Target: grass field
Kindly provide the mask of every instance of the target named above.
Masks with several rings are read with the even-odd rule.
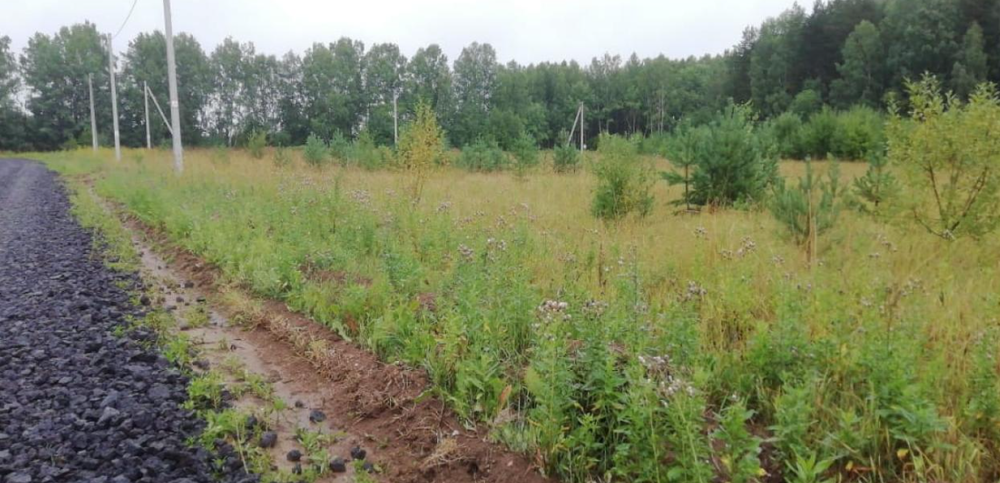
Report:
[[[497,441],[534,456],[542,469],[567,481],[797,481],[997,481],[1000,471],[1000,239],[944,241],[901,219],[886,223],[845,209],[838,224],[820,239],[819,261],[812,267],[765,210],[733,210],[684,215],[668,204],[680,191],[661,182],[655,187],[656,205],[650,217],[607,225],[589,215],[594,178],[587,170],[561,175],[542,167],[522,178],[507,173],[477,174],[444,167],[432,173],[416,206],[409,202],[404,173],[304,165],[299,159],[279,168],[267,156],[259,161],[237,151],[188,151],[183,176],[170,172],[170,152],[135,150],[116,163],[107,151],[39,155],[67,175],[91,175],[96,191],[220,267],[233,283],[284,302],[384,358],[427,369],[436,393],[472,425],[488,425]],[[866,165],[845,163],[841,168],[847,178],[863,174]],[[780,168],[786,177],[802,174],[803,164],[788,162]]]

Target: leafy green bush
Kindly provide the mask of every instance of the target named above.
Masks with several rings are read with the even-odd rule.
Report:
[[[807,119],[814,114],[822,110],[823,106],[823,102],[821,94],[813,89],[804,89],[796,95],[789,107],[788,112],[792,113],[804,119]]]
[[[668,150],[673,136],[666,132],[657,132],[649,134],[642,139],[639,145],[639,150],[640,154],[651,155],[664,155]]]
[[[762,200],[767,189],[777,178],[777,160],[770,155],[766,139],[755,130],[750,109],[744,105],[731,105],[705,129],[702,142],[698,142],[695,156],[697,168],[691,178],[690,203],[701,205],[729,206],[738,203],[750,203]]]
[[[525,122],[515,113],[508,110],[494,110],[489,114],[487,122],[486,131],[491,139],[495,140],[500,147],[505,150],[512,150],[520,137],[525,130]]]
[[[771,136],[779,155],[783,158],[794,159],[803,159],[805,154],[803,144],[803,124],[802,119],[799,115],[792,112],[786,112],[768,122],[766,128],[767,134]]]
[[[482,171],[489,172],[502,170],[508,166],[509,162],[508,158],[499,147],[496,142],[488,141],[482,138],[477,138],[474,142],[463,147],[460,155],[456,161],[456,165],[465,169],[472,171]]]
[[[824,158],[833,151],[834,138],[838,127],[838,123],[836,113],[832,110],[828,108],[823,108],[820,112],[813,115],[804,125],[802,129],[801,140],[801,153],[805,156],[811,156],[814,158]]]
[[[902,168],[903,180],[914,196],[910,201],[909,208],[918,223],[934,234],[949,239],[965,234],[975,237],[987,234],[1000,226],[1000,157],[1000,108],[995,87],[990,84],[979,85],[966,105],[955,97],[942,94],[940,84],[933,76],[926,76],[923,80],[906,85],[910,96],[910,118],[905,119],[894,110],[888,133],[890,162]]]
[[[265,149],[267,145],[267,133],[262,130],[254,130],[247,139],[247,148],[251,156],[255,159],[259,159],[263,158]]]
[[[307,140],[303,153],[304,160],[311,166],[320,166],[327,161],[329,154],[328,148],[325,142],[320,137],[315,134],[310,134]]]
[[[556,172],[569,172],[578,169],[580,162],[580,154],[577,148],[570,144],[565,144],[554,147],[553,152],[553,167]]]
[[[652,208],[653,200],[651,189],[654,182],[652,164],[638,155],[636,142],[614,135],[602,134],[599,139],[598,151],[599,159],[594,165],[594,171],[598,179],[598,185],[594,194],[591,209],[594,216],[606,220],[620,219],[631,213],[635,213],[641,216],[647,215]]]
[[[885,144],[883,128],[884,122],[881,115],[873,109],[865,106],[856,106],[847,111],[839,113],[836,118],[837,121],[829,152],[840,158],[850,160],[863,160],[870,152],[883,149]]]

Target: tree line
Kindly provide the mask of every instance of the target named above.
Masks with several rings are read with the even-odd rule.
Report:
[[[704,125],[731,102],[750,104],[759,120],[790,113],[805,119],[827,108],[844,110],[859,105],[878,110],[901,96],[906,79],[918,79],[925,71],[935,75],[960,97],[967,97],[980,82],[1000,80],[1000,2],[989,0],[818,0],[809,13],[797,3],[780,15],[745,30],[741,42],[722,54],[682,59],[627,57],[605,54],[583,66],[575,61],[501,64],[492,45],[472,42],[452,63],[437,44],[421,48],[407,58],[394,43],[368,45],[346,37],[327,44],[317,43],[301,54],[291,52],[279,57],[258,52],[253,43],[227,39],[207,53],[194,36],[181,33],[175,40],[183,132],[188,144],[241,146],[256,132],[265,132],[271,145],[302,145],[312,133],[323,139],[354,138],[363,132],[381,146],[393,144],[393,101],[397,102],[401,122],[411,119],[419,101],[426,102],[440,121],[452,146],[463,146],[484,138],[506,150],[529,135],[541,147],[565,143],[579,104],[586,106],[585,129],[589,141],[601,134],[646,135],[672,131],[684,122]],[[0,34],[0,149],[60,149],[90,142],[87,75],[93,78],[100,136],[107,145],[111,123],[107,49],[95,25],[87,22],[62,28],[54,34],[37,33],[19,55],[11,51],[9,38]],[[143,82],[166,105],[165,37],[159,31],[137,35],[118,61],[122,144],[144,146]],[[162,144],[169,134],[154,110],[151,123],[153,142]]]

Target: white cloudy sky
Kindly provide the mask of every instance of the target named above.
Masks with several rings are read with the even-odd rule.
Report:
[[[420,46],[438,42],[453,61],[464,46],[474,41],[489,42],[497,49],[499,60],[529,63],[575,59],[584,63],[605,52],[626,56],[634,52],[645,58],[663,53],[671,57],[720,53],[737,42],[744,27],[776,15],[793,4],[793,0],[360,0],[173,0],[174,32],[189,32],[196,36],[208,52],[229,34],[240,41],[252,41],[261,52],[280,54],[290,50],[303,51],[314,42],[331,42],[344,35],[364,41],[367,46],[376,42],[395,42],[408,57]],[[15,51],[20,52],[30,36],[39,31],[51,34],[61,26],[89,19],[103,32],[117,32],[134,0],[2,0],[0,8],[0,35],[10,35]],[[138,32],[162,28],[162,0],[138,0],[133,16],[115,42],[116,50],[124,50]]]

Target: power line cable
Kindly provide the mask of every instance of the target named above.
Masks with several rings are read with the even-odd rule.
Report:
[[[113,39],[117,37],[122,31],[130,19],[139,0],[134,0],[132,5],[125,19],[120,27],[117,32],[113,35]]]

